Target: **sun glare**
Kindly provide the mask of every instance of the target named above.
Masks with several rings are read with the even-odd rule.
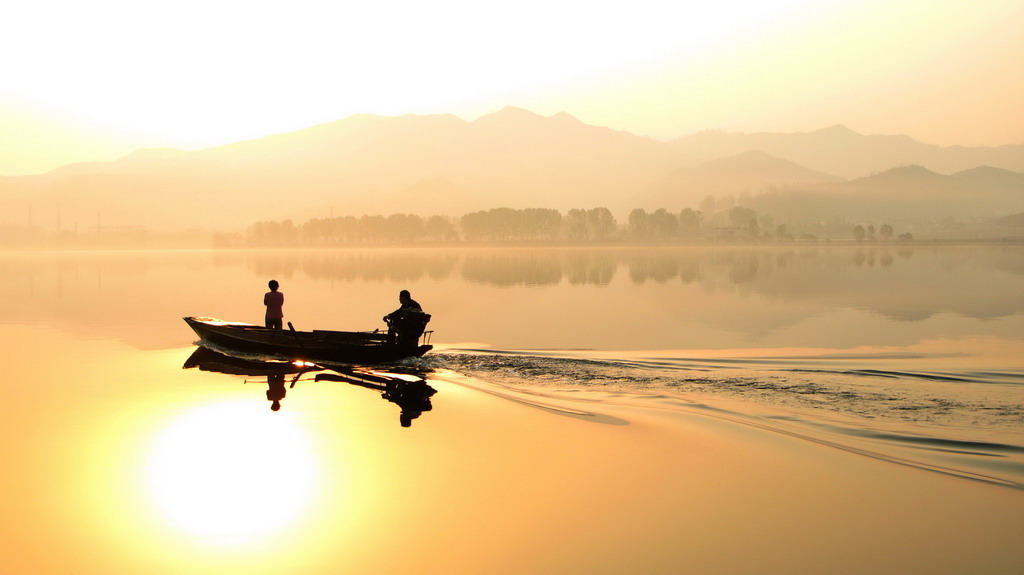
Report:
[[[215,543],[243,543],[262,536],[270,535],[295,521],[309,505],[315,492],[315,467],[306,436],[296,422],[285,414],[268,412],[248,403],[225,403],[195,409],[172,423],[156,441],[148,467],[148,483],[153,500],[166,519],[177,528]]]

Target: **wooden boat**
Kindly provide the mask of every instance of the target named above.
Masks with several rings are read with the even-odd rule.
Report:
[[[286,360],[300,359],[304,360],[350,364],[375,364],[392,362],[409,357],[419,357],[431,350],[433,345],[426,344],[407,346],[400,346],[390,341],[387,333],[375,330],[371,332],[356,332],[317,330],[306,332],[292,329],[284,330],[271,329],[261,326],[206,317],[183,317],[185,321],[202,340],[229,349],[252,353],[266,354]]]

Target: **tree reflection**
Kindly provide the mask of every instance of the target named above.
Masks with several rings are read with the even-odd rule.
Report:
[[[594,334],[606,333],[596,345],[615,346],[631,332],[620,328],[629,321],[653,322],[681,307],[680,296],[716,302],[702,311],[709,326],[731,325],[732,333],[760,333],[754,327],[793,313],[786,326],[795,325],[797,317],[814,316],[829,310],[860,310],[902,322],[915,322],[948,312],[975,319],[1003,318],[1024,312],[1024,259],[1021,245],[990,246],[862,245],[823,243],[779,246],[591,247],[354,248],[297,250],[183,252],[0,253],[0,293],[8,304],[5,319],[11,325],[34,325],[51,322],[70,332],[121,339],[140,349],[165,349],[180,344],[186,335],[171,326],[184,311],[246,321],[263,310],[241,294],[271,275],[288,282],[303,280],[304,292],[292,302],[308,309],[299,321],[314,328],[361,327],[354,322],[376,321],[379,313],[361,313],[389,283],[431,293],[423,296],[439,314],[444,341],[505,341],[505,325],[523,323],[551,330],[553,345],[577,345],[571,333],[562,344],[555,321],[567,326],[576,318],[551,315],[553,309],[581,315],[580,305],[561,305],[554,300],[569,302],[587,287],[586,304],[607,309],[618,324],[603,325],[594,320],[587,329]],[[536,313],[528,304],[494,310],[481,322],[491,287],[512,288],[515,301],[541,296]],[[779,304],[770,309],[756,304],[742,320],[730,317],[756,297]],[[1012,330],[1016,326],[993,323],[969,328],[980,334]],[[522,286],[538,292],[525,295],[514,290]],[[338,292],[352,295],[338,305]]]
[[[285,277],[300,273],[317,280],[378,281],[411,282],[428,276],[434,279],[444,279],[453,274],[459,262],[459,256],[445,252],[412,252],[382,249],[378,250],[326,250],[309,253],[286,251],[260,252],[245,252],[246,263],[258,276],[275,275]]]
[[[813,282],[816,276],[858,269],[898,269],[908,266],[924,269],[935,262],[914,262],[915,254],[962,253],[969,248],[915,248],[903,246],[719,247],[703,248],[491,248],[418,250],[386,249],[350,249],[303,251],[256,251],[213,255],[216,265],[243,265],[259,277],[271,275],[287,278],[302,275],[317,280],[392,282],[410,284],[426,279],[445,280],[456,278],[475,283],[501,287],[520,286],[552,286],[561,284],[607,286],[622,274],[633,284],[681,282],[720,285],[722,281],[737,285],[757,284],[779,269]],[[951,273],[960,265],[972,260],[974,265],[1024,275],[1017,248],[985,248],[976,250],[977,256],[945,263]],[[146,273],[154,264],[140,262],[122,262],[87,272],[95,276]],[[44,274],[28,262],[8,262],[7,269],[21,268],[12,274],[26,279]],[[62,270],[61,274],[82,275],[81,263]]]
[[[571,285],[596,285],[601,286],[609,284],[615,276],[617,261],[612,254],[602,251],[592,252],[571,252],[563,255],[562,262],[567,280]]]
[[[634,252],[629,258],[626,264],[630,278],[633,283],[641,284],[649,280],[659,283],[665,283],[679,276],[680,270],[680,260],[689,256],[685,251],[681,253],[656,249]]]
[[[484,253],[473,253],[466,256],[462,268],[462,277],[468,281],[505,287],[518,285],[535,286],[557,285],[563,278],[562,265],[556,254],[533,250],[522,252],[496,251]]]

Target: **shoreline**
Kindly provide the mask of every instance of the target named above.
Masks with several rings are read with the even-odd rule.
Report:
[[[300,251],[311,252],[337,250],[386,250],[390,249],[413,250],[506,249],[624,249],[719,248],[845,248],[849,247],[869,248],[910,249],[917,247],[1009,247],[1024,246],[1024,235],[982,238],[916,239],[909,241],[859,241],[852,239],[830,239],[750,242],[742,241],[710,241],[706,240],[665,242],[584,242],[562,241],[479,241],[390,243],[384,242],[321,244],[264,245],[218,244],[211,239],[182,242],[145,242],[141,245],[115,242],[85,242],[78,244],[56,242],[34,245],[0,245],[0,253],[37,252],[160,252],[186,251],[203,252],[247,252]]]

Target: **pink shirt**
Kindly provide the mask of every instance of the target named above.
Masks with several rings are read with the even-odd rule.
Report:
[[[266,316],[268,318],[283,318],[283,310],[284,296],[282,292],[276,291],[270,291],[265,294],[264,299],[264,303],[267,307]]]

